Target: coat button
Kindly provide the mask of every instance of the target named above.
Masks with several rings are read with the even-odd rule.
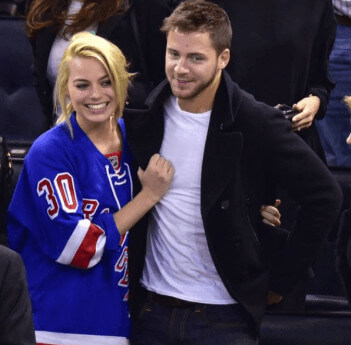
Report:
[[[244,270],[241,274],[241,281],[246,281],[250,279],[250,274],[248,270]]]
[[[233,247],[237,248],[241,246],[242,241],[240,236],[234,236],[232,239]]]
[[[222,124],[221,122],[219,127],[221,131],[222,131],[224,127],[223,122]]]
[[[226,201],[222,201],[220,205],[221,209],[223,210],[227,210],[229,206],[230,203],[229,200],[224,200]]]

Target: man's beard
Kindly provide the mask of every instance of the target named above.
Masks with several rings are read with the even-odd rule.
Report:
[[[174,95],[180,99],[182,99],[186,100],[194,98],[200,94],[205,90],[212,85],[216,78],[218,70],[216,69],[215,69],[211,77],[206,81],[196,86],[194,90],[192,90],[190,94],[184,96],[180,94],[179,96],[176,94]],[[180,90],[180,92],[178,93],[180,93],[184,90]]]

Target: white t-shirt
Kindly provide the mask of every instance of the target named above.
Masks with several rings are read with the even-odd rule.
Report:
[[[165,106],[165,129],[160,154],[172,162],[175,169],[175,175],[170,189],[160,202],[156,205],[151,213],[148,229],[146,259],[141,282],[148,290],[161,294],[195,302],[211,304],[231,304],[235,302],[226,289],[216,270],[209,251],[201,215],[200,203],[202,163],[206,138],[210,119],[211,111],[195,114],[183,111],[179,108],[176,97],[172,96]]]

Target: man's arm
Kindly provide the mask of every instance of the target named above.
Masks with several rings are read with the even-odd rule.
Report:
[[[263,152],[265,159],[265,165],[268,175],[282,187],[300,206],[295,228],[291,233],[281,256],[276,260],[273,269],[271,290],[280,294],[289,291],[293,286],[303,275],[315,259],[338,215],[341,206],[342,194],[339,186],[334,178],[325,165],[303,141],[292,131],[289,123],[282,118],[280,113],[273,111],[266,119],[262,136]]]

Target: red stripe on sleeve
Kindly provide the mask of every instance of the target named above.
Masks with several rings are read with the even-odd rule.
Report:
[[[96,225],[91,223],[86,235],[83,240],[71,262],[71,266],[79,268],[88,268],[90,262],[96,252],[96,246],[98,239],[104,232],[101,228]]]

